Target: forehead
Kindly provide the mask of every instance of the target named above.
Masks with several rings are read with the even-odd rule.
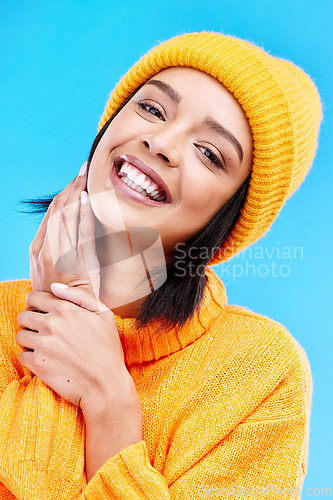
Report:
[[[222,123],[237,136],[245,142],[245,146],[247,145],[252,149],[252,133],[247,118],[243,109],[233,94],[226,89],[223,84],[211,75],[194,68],[182,67],[172,67],[164,70],[153,76],[149,81],[161,81],[169,85],[178,94],[181,99],[177,106],[183,109],[195,119],[199,119],[212,118]],[[153,85],[147,85],[148,81],[145,86],[153,87]]]

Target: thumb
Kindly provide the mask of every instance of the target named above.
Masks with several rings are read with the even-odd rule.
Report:
[[[51,286],[52,293],[59,298],[66,300],[75,304],[87,310],[97,313],[105,312],[110,310],[107,306],[100,301],[99,298],[94,296],[85,289],[79,286],[77,287],[70,287],[62,283],[52,283]]]

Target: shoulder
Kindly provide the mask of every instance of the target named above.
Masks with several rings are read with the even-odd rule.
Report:
[[[26,296],[32,289],[30,280],[15,280],[11,281],[6,281],[0,282],[0,317],[2,322],[12,318],[16,313],[16,317],[20,311],[25,308],[25,304]]]
[[[21,350],[16,341],[16,336],[20,328],[17,323],[17,317],[20,312],[25,309],[25,305],[26,295],[32,290],[30,280],[18,280],[10,281],[0,282],[0,394],[12,380],[19,380],[30,372],[27,369],[21,366],[18,360],[18,355]]]
[[[6,295],[11,294],[16,294],[16,296],[19,296],[27,290],[27,294],[32,288],[31,285],[31,281],[27,279],[23,279],[21,280],[16,280],[0,281],[0,299]]]
[[[26,296],[32,289],[30,280],[16,280],[14,281],[6,281],[0,282],[0,334],[2,341],[4,338],[11,339],[16,336],[17,324],[17,317],[20,312],[25,309]]]
[[[211,357],[215,359],[217,367],[223,377],[227,375],[234,385],[238,387],[245,398],[245,393],[256,394],[257,398],[262,400],[274,392],[281,392],[289,399],[294,400],[294,408],[299,405],[303,408],[308,407],[311,398],[312,382],[310,366],[306,353],[300,344],[282,324],[270,318],[236,305],[229,305],[225,304],[207,330],[210,347],[209,352]]]
[[[267,397],[266,403],[270,408],[271,419],[276,411],[276,417],[286,416],[289,412],[293,414],[300,412],[309,413],[310,409],[312,389],[312,377],[308,358],[303,348],[287,329],[281,323],[262,315],[238,306],[226,306],[225,324],[237,332],[237,341],[234,348],[238,345],[242,352],[243,361],[247,363],[250,368],[247,373],[248,379],[247,386],[254,390],[260,389],[263,396],[262,402]]]
[[[221,280],[211,268],[207,268],[207,273],[208,281],[207,294],[209,305],[207,308],[215,313],[210,315],[210,321],[205,326],[217,335],[221,335],[224,339],[226,335],[233,338],[235,342],[241,341],[245,349],[246,346],[260,345],[262,349],[270,349],[274,348],[274,352],[283,350],[285,357],[292,359],[296,357],[304,358],[304,352],[300,345],[282,324],[268,317],[240,306],[227,304],[227,298],[225,289]]]
[[[233,305],[227,305],[224,312],[223,322],[228,327],[238,333],[238,337],[245,346],[257,346],[256,350],[262,352],[272,363],[274,359],[279,362],[279,365],[294,366],[295,364],[304,365],[304,369],[309,367],[308,360],[304,350],[297,340],[296,340],[284,325],[268,317],[250,310],[244,307]]]
[[[227,299],[225,290],[222,282],[212,269],[209,269],[208,277],[209,281],[208,288],[210,293],[209,297],[210,305],[209,309],[214,309],[215,314],[211,316],[212,321],[209,324],[205,325],[209,333],[215,337],[221,344],[226,342],[235,349],[239,346],[241,348],[243,355],[249,355],[251,358],[256,357],[264,358],[271,363],[277,363],[281,369],[283,365],[286,368],[295,364],[304,365],[304,369],[308,369],[308,362],[306,354],[301,346],[287,329],[287,328],[280,323],[268,317],[240,306],[227,304]]]

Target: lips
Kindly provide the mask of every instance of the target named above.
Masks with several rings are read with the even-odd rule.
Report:
[[[147,176],[151,178],[153,182],[157,184],[160,190],[165,193],[165,198],[164,203],[170,203],[172,199],[171,194],[168,187],[160,176],[153,169],[138,158],[132,155],[126,154],[127,155],[122,155],[116,158],[114,162],[115,168],[118,174],[122,165],[125,161],[131,164]]]

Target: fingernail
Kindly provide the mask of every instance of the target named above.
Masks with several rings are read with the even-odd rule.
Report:
[[[81,203],[83,204],[87,203],[88,199],[87,193],[86,191],[82,191],[81,194]]]
[[[68,288],[68,285],[61,283],[53,283],[52,282],[51,287],[53,286],[57,288],[62,289]]]
[[[79,176],[83,176],[86,172],[87,166],[87,161],[85,161],[82,166],[79,172]]]

